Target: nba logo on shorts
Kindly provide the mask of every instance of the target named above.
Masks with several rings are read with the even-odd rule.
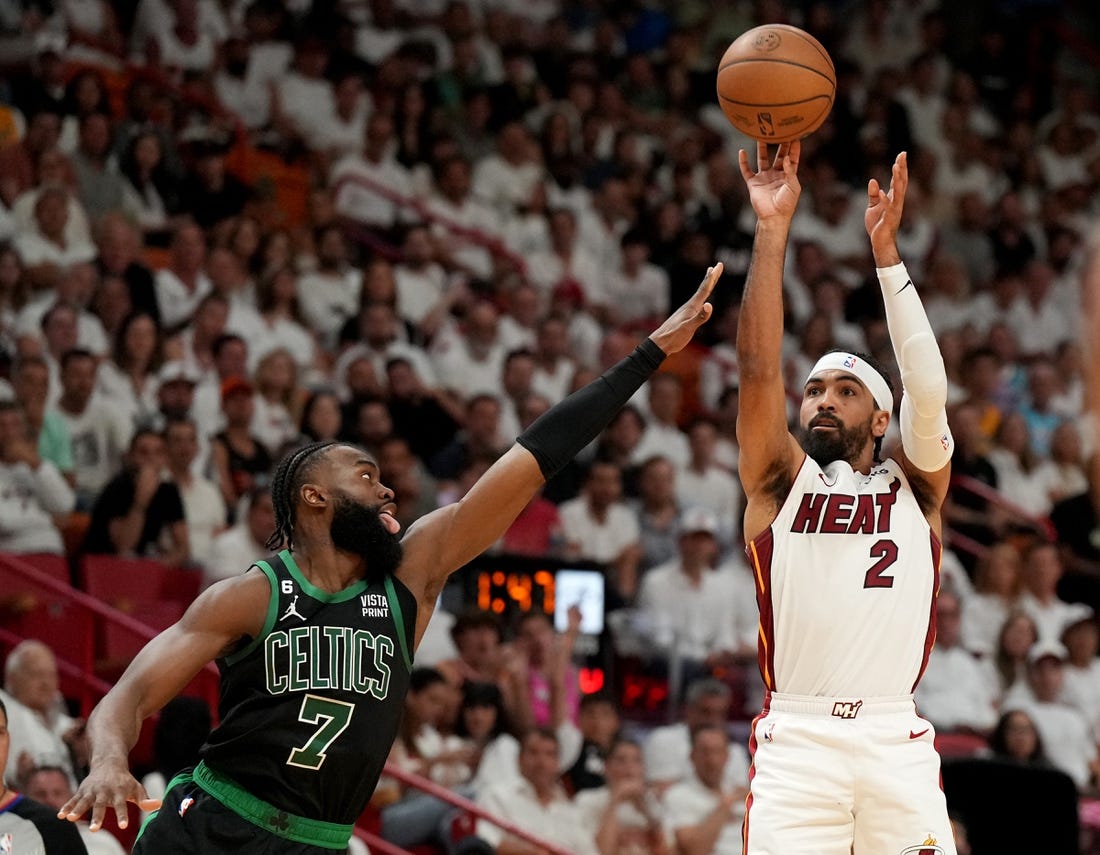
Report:
[[[767,725],[763,734],[763,740],[766,742],[772,742],[774,738],[775,722],[772,722]]]
[[[188,796],[182,800],[178,809],[179,816],[182,818],[187,811],[194,803],[194,799]]]
[[[853,368],[857,360],[855,356],[849,354],[844,360],[842,364],[846,368]]]
[[[0,852],[3,855],[10,855],[13,851],[13,835],[10,833],[5,833],[0,836]]]

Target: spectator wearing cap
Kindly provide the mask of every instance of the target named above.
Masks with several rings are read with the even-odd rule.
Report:
[[[235,517],[234,511],[240,499],[254,487],[263,483],[269,475],[273,463],[270,453],[253,434],[251,428],[254,411],[254,387],[244,376],[234,376],[224,380],[221,385],[222,410],[225,422],[224,429],[212,437],[211,449],[212,461],[222,495],[230,512],[231,519]]]
[[[1070,776],[1079,788],[1087,786],[1096,776],[1098,769],[1097,745],[1092,729],[1081,712],[1060,699],[1063,689],[1068,651],[1058,640],[1042,639],[1030,647],[1027,656],[1028,669],[1026,683],[1018,683],[1005,698],[1002,707],[1004,711],[1020,709],[1026,712],[1035,723],[1048,757],[1053,765]]]
[[[1080,616],[1066,627],[1062,634],[1062,641],[1068,653],[1065,669],[1064,685],[1061,699],[1080,711],[1092,727],[1094,736],[1100,739],[1100,661],[1096,658],[1100,649],[1100,629],[1094,612],[1089,606],[1082,606]]]
[[[961,645],[961,601],[953,592],[944,591],[939,595],[936,608],[936,643],[929,656],[926,669],[916,693],[916,701],[922,715],[928,718],[939,731],[963,730],[985,733],[995,725],[997,716],[992,688],[976,658]]]
[[[164,364],[158,372],[157,411],[151,417],[138,421],[141,426],[149,427],[157,431],[162,431],[169,422],[192,418],[192,412],[199,375],[194,368],[182,360],[172,360]]]
[[[687,508],[681,516],[678,555],[675,559],[651,569],[643,576],[636,604],[652,628],[651,638],[661,652],[681,657],[696,666],[713,662],[725,655],[733,653],[739,645],[733,634],[732,602],[738,595],[727,572],[716,570],[718,556],[717,521],[712,511],[703,507]]]
[[[78,510],[89,510],[95,497],[121,467],[122,458],[128,447],[133,424],[96,392],[97,358],[87,350],[73,349],[62,355],[60,376],[61,393],[57,406],[57,414],[67,427],[71,441]]]
[[[91,512],[91,520],[83,547],[85,553],[155,558],[168,564],[177,565],[186,563],[190,556],[187,527],[182,501],[178,487],[166,478],[167,472],[164,439],[160,433],[146,428],[139,428],[131,440],[122,471],[106,485],[96,500]]]

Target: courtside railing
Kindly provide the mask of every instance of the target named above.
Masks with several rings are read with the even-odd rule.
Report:
[[[96,653],[98,640],[105,637],[108,626],[112,626],[132,636],[143,644],[157,635],[157,631],[141,621],[38,569],[15,555],[0,553],[0,570],[5,578],[0,593],[0,641],[11,646],[26,638],[39,638],[54,650],[62,676],[75,681],[80,687],[79,700],[82,714],[86,716],[111,685],[96,672]],[[47,632],[33,624],[34,607],[52,601],[90,617],[90,621],[80,621],[67,628],[50,625]],[[217,709],[220,676],[212,662],[202,669],[186,691],[204,699],[213,711]],[[60,638],[59,633],[74,633]]]

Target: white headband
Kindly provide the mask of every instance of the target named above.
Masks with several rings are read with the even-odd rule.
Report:
[[[839,351],[824,354],[817,362],[807,377],[807,382],[822,371],[835,370],[850,374],[859,379],[871,393],[877,406],[892,413],[893,409],[893,396],[885,380],[877,370],[864,360],[850,353]]]

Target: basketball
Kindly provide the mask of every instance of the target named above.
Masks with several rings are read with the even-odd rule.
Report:
[[[833,63],[824,47],[810,34],[796,27],[780,24],[769,24],[750,29],[733,41],[721,59],[717,75],[718,100],[727,118],[736,129],[753,139],[770,143],[781,143],[801,139],[821,126],[833,105],[836,87],[836,77]]]

